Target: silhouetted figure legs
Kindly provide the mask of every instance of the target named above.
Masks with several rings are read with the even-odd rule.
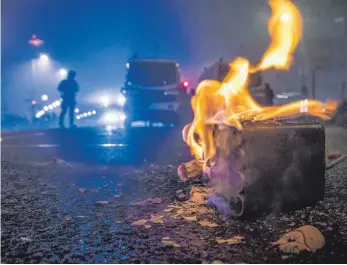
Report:
[[[64,125],[64,121],[67,111],[69,111],[69,119],[70,127],[74,127],[74,117],[75,103],[68,103],[63,101],[61,107],[61,113],[59,119],[59,126],[63,128],[65,127]]]

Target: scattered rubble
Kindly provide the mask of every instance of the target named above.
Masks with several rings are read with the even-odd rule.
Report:
[[[223,239],[219,237],[216,238],[216,242],[219,244],[225,244],[225,243],[229,245],[233,244],[237,244],[241,243],[244,238],[245,237],[240,236],[236,236],[228,239]]]
[[[336,159],[340,157],[341,157],[342,153],[339,151],[330,151],[327,153],[327,157],[329,160]]]
[[[152,204],[158,204],[162,203],[163,200],[160,198],[148,198],[150,199],[146,199],[141,201],[135,202],[130,205],[135,206],[143,206],[141,207],[146,206]]]
[[[163,238],[162,239],[162,244],[166,246],[170,246],[178,248],[181,247],[180,245],[175,242],[170,240],[169,237],[165,237]]]
[[[147,220],[143,219],[136,221],[131,224],[134,225],[141,226],[146,224],[147,222]]]
[[[97,205],[99,206],[106,205],[110,202],[108,201],[97,201],[96,204]]]
[[[218,226],[215,222],[205,221],[201,221],[197,223],[201,225],[201,226],[210,227],[217,227]]]
[[[314,252],[319,249],[323,248],[325,241],[324,237],[318,229],[310,225],[306,225],[296,229],[295,231],[290,232],[284,236],[274,243],[275,246],[279,246],[280,250],[286,253],[298,254],[300,252],[305,250]]]

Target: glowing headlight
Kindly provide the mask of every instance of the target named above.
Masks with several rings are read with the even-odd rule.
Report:
[[[104,124],[109,125],[118,125],[122,126],[122,125],[126,118],[126,116],[124,113],[116,111],[110,111],[108,112],[107,112],[102,116],[101,120]]]
[[[100,98],[101,102],[104,107],[108,107],[110,102],[110,100],[108,96],[104,96]]]
[[[107,112],[109,113],[105,113],[105,115],[103,117],[103,121],[107,123],[115,123],[119,122],[119,113],[117,112]]]
[[[126,99],[124,95],[123,94],[119,94],[117,99],[117,103],[121,106],[125,106],[124,105],[126,101]]]

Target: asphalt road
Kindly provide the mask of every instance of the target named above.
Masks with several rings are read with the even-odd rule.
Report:
[[[199,181],[183,182],[178,179],[176,172],[178,164],[191,159],[188,148],[182,143],[180,129],[139,129],[126,133],[115,132],[111,135],[99,128],[85,128],[73,130],[52,130],[2,133],[1,222],[1,251],[3,263],[194,263],[294,263],[347,263],[347,160],[327,171],[325,200],[316,206],[277,216],[266,216],[252,220],[245,221],[222,217],[212,209],[197,215],[198,220],[206,220],[215,223],[217,227],[209,227],[181,217],[172,218],[168,205],[173,204],[180,208],[184,200],[189,198],[190,187],[200,185]],[[297,227],[308,224],[316,226],[326,238],[326,246],[316,253],[304,252],[298,255],[283,254],[271,244],[281,236]],[[347,130],[330,126],[326,131],[327,139],[326,150],[339,150],[347,155]],[[218,244],[217,238],[231,238],[240,234],[244,239],[234,244]],[[145,225],[136,222],[144,220]]]

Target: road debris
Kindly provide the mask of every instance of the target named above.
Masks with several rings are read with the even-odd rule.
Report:
[[[197,221],[197,220],[196,216],[183,216],[184,219],[188,221]]]
[[[164,222],[163,220],[164,216],[155,216],[151,215],[151,217],[150,222],[159,224],[163,224]]]
[[[327,170],[332,168],[343,161],[347,158],[347,155],[342,155],[338,158],[333,160],[328,163],[327,162],[326,169]]]
[[[31,242],[32,240],[30,238],[26,237],[21,237],[20,239],[25,242]]]
[[[342,153],[339,151],[330,151],[327,153],[327,157],[329,160],[336,159],[340,157],[341,157]]]
[[[210,227],[217,227],[218,226],[215,222],[205,221],[201,221],[197,223],[201,225],[201,226]]]
[[[223,264],[225,263],[220,260],[213,260],[212,264]]]
[[[175,242],[170,240],[169,237],[166,237],[162,238],[162,244],[166,246],[170,246],[180,248],[178,247],[182,247],[180,245]]]
[[[135,202],[130,205],[135,206],[143,206],[141,207],[146,206],[152,204],[158,204],[162,203],[163,200],[160,198],[151,198],[147,199],[140,201]]]
[[[314,252],[319,249],[320,249],[325,245],[325,241],[324,237],[318,229],[310,225],[306,225],[298,228],[294,231],[288,233],[278,240],[273,245],[279,246],[280,250],[286,253],[298,254],[300,252],[305,250]]]
[[[125,195],[121,194],[117,194],[119,195],[115,195],[114,198],[116,200],[121,198]]]
[[[134,225],[141,226],[146,224],[147,222],[147,220],[146,219],[143,219],[136,221],[131,224]]]
[[[228,239],[223,239],[219,237],[216,238],[216,242],[219,244],[225,244],[225,243],[229,245],[233,244],[237,244],[241,243],[244,238],[245,237],[240,236],[236,236]]]
[[[108,201],[97,201],[96,204],[97,205],[99,206],[106,205],[110,202]]]
[[[193,186],[190,193],[191,194],[191,198],[188,201],[188,202],[197,204],[202,205],[207,205],[208,189],[204,187],[199,187]]]

